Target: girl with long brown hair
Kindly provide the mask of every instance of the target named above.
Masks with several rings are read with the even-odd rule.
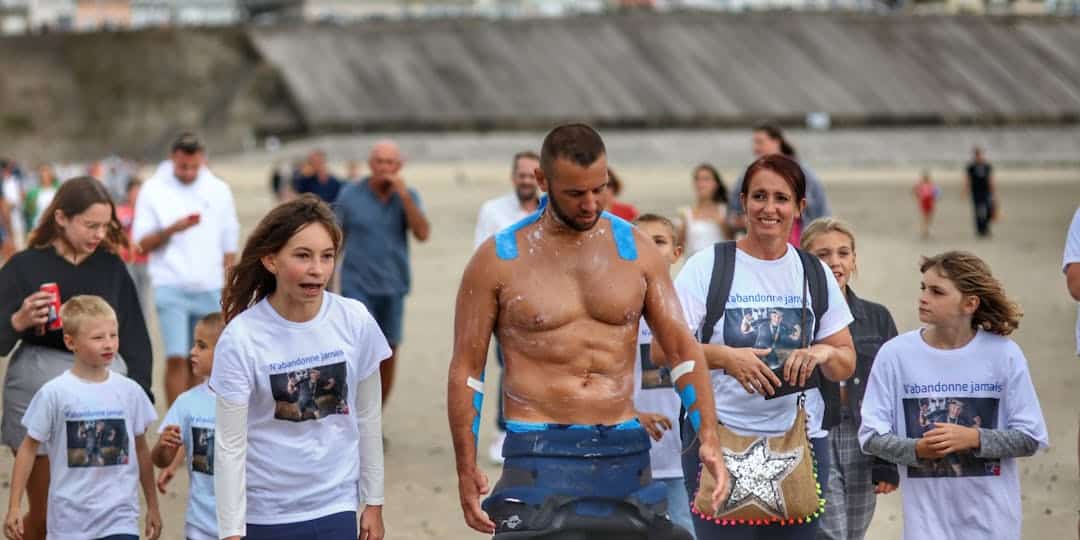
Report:
[[[0,432],[4,444],[16,450],[27,432],[21,421],[30,400],[42,385],[65,372],[73,363],[73,357],[63,343],[62,328],[46,328],[50,315],[51,295],[40,291],[42,284],[53,283],[58,287],[61,303],[76,295],[96,295],[104,298],[117,313],[120,337],[119,354],[112,364],[112,370],[128,374],[150,395],[152,364],[151,344],[134,284],[123,262],[115,253],[116,248],[128,245],[116,217],[114,204],[103,186],[93,177],[78,177],[63,183],[42,215],[41,222],[30,234],[28,248],[12,257],[0,272],[0,354],[7,354],[21,339],[21,345],[13,352],[5,377],[3,395],[3,415]],[[27,489],[31,509],[25,521],[27,539],[44,538],[49,468],[48,458],[41,454],[35,462]]]
[[[1022,314],[985,262],[968,252],[952,251],[922,260],[922,278],[918,312],[924,327],[901,335],[883,344],[875,360],[863,402],[859,438],[863,451],[900,465],[904,510],[904,538],[966,539],[971,538],[1021,539],[1021,489],[1016,458],[1029,456],[1048,445],[1046,426],[1023,352],[1008,336],[1017,328]]]
[[[223,311],[228,324],[217,344],[209,385],[217,396],[215,490],[219,536],[230,539],[313,538],[317,529],[322,538],[358,538],[357,512],[364,538],[382,540],[383,466],[379,364],[392,353],[376,322],[362,303],[326,291],[341,245],[342,234],[329,207],[313,195],[307,194],[274,208],[251,233],[237,265],[230,271],[223,294]]]

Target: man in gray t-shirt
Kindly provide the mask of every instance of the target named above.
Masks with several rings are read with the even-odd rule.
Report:
[[[341,289],[343,296],[360,300],[370,311],[393,350],[393,356],[380,364],[383,403],[387,401],[392,385],[397,349],[401,342],[404,298],[411,288],[408,243],[408,231],[417,241],[426,242],[430,233],[430,225],[424,213],[419,196],[415,189],[407,187],[401,173],[403,162],[398,146],[390,141],[381,141],[372,148],[368,163],[372,175],[342,188],[335,203],[335,211],[345,236],[345,252],[341,272]]]

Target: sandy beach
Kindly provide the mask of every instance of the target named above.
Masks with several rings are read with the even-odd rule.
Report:
[[[1002,212],[991,240],[976,241],[970,201],[963,195],[960,168],[933,162],[910,161],[899,165],[832,165],[816,170],[827,186],[834,214],[850,220],[857,228],[859,273],[853,284],[860,295],[889,306],[901,332],[917,327],[918,257],[950,249],[969,249],[986,259],[1027,313],[1015,338],[1027,356],[1049,429],[1052,448],[1022,462],[1024,538],[1071,538],[1075,533],[1080,491],[1077,469],[1077,418],[1080,363],[1075,350],[1076,305],[1068,295],[1060,267],[1065,231],[1080,199],[1080,166],[1072,164],[1002,166],[997,174]],[[484,538],[465,527],[458,502],[456,477],[445,409],[446,372],[452,344],[453,304],[461,272],[470,255],[476,212],[483,201],[508,191],[509,153],[455,159],[419,159],[408,163],[403,176],[419,190],[433,227],[430,243],[412,245],[414,285],[407,302],[404,337],[394,391],[384,412],[384,433],[389,442],[386,455],[386,504],[384,513],[388,540]],[[622,199],[648,211],[672,215],[678,207],[689,203],[691,159],[650,163],[613,153],[611,159],[627,186]],[[215,158],[211,166],[232,185],[245,232],[273,205],[267,181],[271,160],[297,154],[300,147],[288,147],[280,155],[253,154]],[[918,239],[916,205],[909,190],[923,166],[929,166],[943,191],[931,240]],[[180,474],[162,504],[166,539],[182,539],[187,476]],[[900,493],[881,497],[869,539],[898,539],[902,522]],[[482,456],[494,432],[494,399],[486,400],[480,445]],[[12,460],[9,451],[0,452],[0,502],[6,506]],[[363,158],[364,146],[356,145],[358,156],[330,152],[339,171],[344,158]],[[164,369],[159,356],[155,369],[156,394],[164,402],[161,381]],[[726,180],[736,177],[738,164],[719,163]],[[483,461],[492,482],[498,477],[498,468]],[[496,375],[493,360],[487,376]],[[160,342],[155,338],[155,350],[160,355]]]

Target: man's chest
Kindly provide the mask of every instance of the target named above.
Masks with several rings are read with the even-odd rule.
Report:
[[[634,322],[642,315],[646,292],[646,282],[639,268],[634,264],[623,261],[576,260],[550,261],[546,264],[534,264],[524,257],[521,263],[516,265],[508,282],[498,293],[500,317],[515,327],[536,331],[558,328],[577,319],[586,318],[612,325],[623,325]]]

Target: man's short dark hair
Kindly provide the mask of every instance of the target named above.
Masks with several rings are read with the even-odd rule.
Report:
[[[541,168],[550,181],[553,175],[554,162],[559,159],[566,159],[582,167],[588,167],[597,161],[602,155],[606,154],[606,148],[600,135],[591,127],[582,123],[560,125],[553,129],[544,139],[540,157]]]
[[[527,150],[515,153],[512,159],[512,172],[516,173],[517,164],[519,160],[524,159],[531,159],[539,161],[540,157],[536,153],[532,151]]]
[[[194,134],[190,132],[186,132],[179,135],[174,141],[171,147],[171,152],[174,153],[178,151],[182,152],[185,154],[195,154],[203,151],[204,147],[199,138]]]

